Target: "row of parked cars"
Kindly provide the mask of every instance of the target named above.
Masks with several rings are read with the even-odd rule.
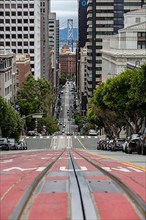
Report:
[[[97,150],[105,150],[118,151],[122,151],[126,153],[130,153],[137,152],[139,154],[146,155],[146,129],[145,127],[143,134],[130,134],[132,135],[126,138],[127,139],[121,138],[114,139],[110,140],[108,139],[100,140],[97,144]]]
[[[25,140],[16,141],[14,138],[0,138],[0,150],[27,150],[27,144]]]

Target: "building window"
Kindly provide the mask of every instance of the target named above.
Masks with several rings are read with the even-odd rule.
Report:
[[[28,54],[28,49],[24,49],[24,53],[27,54]]]
[[[24,8],[28,8],[28,5],[26,4],[23,5]]]
[[[34,31],[34,27],[30,27],[30,31]]]
[[[30,46],[34,46],[34,42],[30,42]]]
[[[10,12],[5,12],[5,14],[6,16],[10,16]]]
[[[17,4],[17,8],[22,8],[22,4]]]
[[[6,34],[6,39],[10,39],[10,34]]]
[[[30,38],[34,38],[34,34],[30,34]]]
[[[16,38],[16,34],[12,34],[12,38]]]
[[[30,23],[34,23],[34,19],[30,19]]]
[[[24,31],[28,31],[28,27],[24,27]]]
[[[22,40],[22,34],[18,34],[18,38],[20,39],[21,38]]]
[[[16,16],[16,12],[11,12],[11,14],[12,16]]]
[[[28,38],[28,34],[24,34],[24,38]]]
[[[30,8],[34,8],[34,4],[30,4],[29,6]]]
[[[22,16],[22,12],[18,11],[17,14],[18,16]]]
[[[6,23],[10,23],[10,19],[6,19],[6,21],[5,19]]]
[[[6,42],[6,46],[10,46],[10,42]]]
[[[28,23],[28,19],[24,19],[24,23]]]
[[[16,46],[16,42],[12,42],[12,46]]]
[[[24,16],[28,16],[28,12],[23,12]]]
[[[22,27],[18,27],[18,31],[22,31]]]
[[[18,42],[18,46],[22,46],[22,41],[20,42]]]
[[[18,49],[18,53],[22,54],[22,50],[20,49]]]
[[[34,16],[34,12],[30,12],[30,16]]]
[[[5,8],[10,8],[10,5],[9,4],[5,4]]]
[[[11,4],[11,8],[16,8],[16,4]]]
[[[18,23],[22,23],[22,20],[20,19],[18,19]]]
[[[30,49],[30,53],[34,53],[34,49]]]
[[[28,46],[28,42],[24,42],[24,46]]]
[[[6,31],[10,31],[10,27],[5,27]]]
[[[12,31],[16,31],[16,27],[12,27]]]
[[[15,23],[16,25],[16,20],[14,19],[12,19],[12,23]]]

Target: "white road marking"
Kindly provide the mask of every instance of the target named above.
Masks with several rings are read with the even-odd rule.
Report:
[[[5,160],[0,162],[1,163],[8,163],[13,161],[13,159],[8,159],[10,160]]]
[[[16,167],[12,167],[10,168],[5,169],[2,171],[6,172],[5,171],[17,170],[24,171],[29,170],[33,170],[37,168],[24,168]]]
[[[30,168],[26,168],[16,167],[12,167],[10,168],[2,170],[5,171],[3,172],[14,170],[26,171],[30,170],[43,171],[46,167]]]
[[[102,167],[103,169],[109,172],[113,171],[114,170],[118,171],[123,172],[129,173],[133,171],[138,172],[144,172],[140,170],[132,167],[126,167],[128,168],[120,167],[120,166],[116,168],[106,167]],[[132,170],[129,170],[130,169]]]
[[[63,171],[74,171],[73,169],[68,169],[64,166],[60,167],[60,170]],[[85,167],[80,166],[80,169],[75,169],[75,171],[82,171],[87,171],[87,168]]]
[[[143,171],[132,167],[128,167],[128,168],[137,172],[143,172]]]

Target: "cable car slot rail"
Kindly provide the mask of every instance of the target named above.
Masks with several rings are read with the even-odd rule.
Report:
[[[94,193],[89,184],[84,176],[88,174],[85,173],[91,174],[89,172],[83,171],[79,168],[78,160],[74,157],[79,156],[80,162],[81,164],[81,160],[98,170],[93,172],[100,172],[111,179],[118,189],[126,195],[126,199],[128,196],[128,200],[132,205],[134,202],[134,208],[140,217],[142,217],[138,219],[145,219],[146,211],[145,203],[141,199],[138,195],[137,195],[119,179],[110,173],[103,169],[84,155],[83,155],[76,150],[70,149],[65,150],[50,163],[36,178],[26,192],[13,212],[9,219],[15,219],[20,220],[27,219],[29,210],[33,200],[35,200],[35,192],[42,183],[45,176],[49,173],[51,168],[61,159],[63,153],[67,152],[69,168],[65,171],[69,177],[68,185],[69,191],[71,195],[71,201],[70,208],[71,210],[68,215],[70,214],[73,216],[67,216],[67,219],[94,220],[103,219],[99,213],[98,207],[95,203],[93,196]],[[96,193],[95,184],[94,186],[95,191]]]

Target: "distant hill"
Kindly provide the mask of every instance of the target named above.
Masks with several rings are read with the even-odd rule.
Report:
[[[60,29],[60,41],[67,41],[68,33],[68,32],[67,28],[63,28],[65,29]],[[78,40],[78,28],[73,28],[73,38],[75,41]]]

